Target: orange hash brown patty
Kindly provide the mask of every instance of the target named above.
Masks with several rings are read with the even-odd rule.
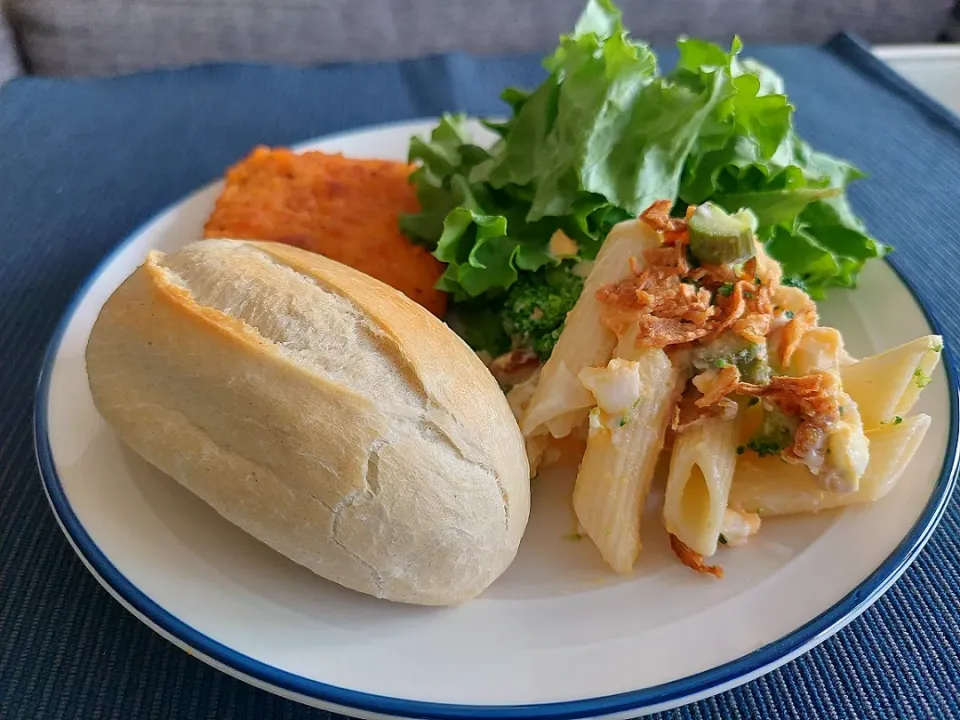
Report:
[[[316,152],[295,153],[287,149],[261,147],[227,170],[224,188],[204,229],[204,238],[229,238],[278,242],[298,246],[355,268],[395,288],[440,317],[445,313],[447,294],[433,288],[445,267],[424,248],[411,243],[398,227],[399,214],[419,211],[419,204],[408,178],[412,168],[409,164],[382,160],[356,159]]]

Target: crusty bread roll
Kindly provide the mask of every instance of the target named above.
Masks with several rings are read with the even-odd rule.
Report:
[[[155,251],[107,300],[89,337],[86,356],[90,387],[99,412],[131,448],[207,502],[227,519],[291,559],[344,586],[390,600],[429,605],[455,604],[475,597],[505,571],[514,558],[529,515],[528,464],[521,435],[504,395],[484,365],[449,328],[399,292],[361,273],[312,253],[279,244],[207,239],[168,256]]]

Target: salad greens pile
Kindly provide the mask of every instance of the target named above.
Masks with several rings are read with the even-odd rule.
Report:
[[[819,300],[830,286],[852,287],[865,260],[883,256],[888,248],[870,236],[844,196],[847,184],[863,175],[848,163],[811,149],[795,132],[781,77],[760,63],[740,57],[741,43],[735,39],[730,50],[696,39],[680,39],[678,66],[662,75],[651,47],[630,37],[612,0],[590,0],[573,31],[543,63],[550,76],[531,93],[510,87],[501,96],[513,111],[505,123],[485,122],[500,138],[489,150],[472,143],[463,115],[445,115],[428,139],[414,138],[408,157],[420,166],[412,175],[422,212],[401,217],[401,228],[412,239],[429,247],[447,267],[437,287],[451,293],[468,342],[476,348],[498,353],[512,344],[535,348],[542,358],[549,355],[566,313],[576,300],[576,262],[594,258],[612,225],[638,215],[657,199],[674,199],[674,214],[709,200],[732,213],[748,207],[758,219],[758,236],[783,267],[787,281],[802,287]],[[557,253],[550,242],[558,230],[576,243],[575,255]]]

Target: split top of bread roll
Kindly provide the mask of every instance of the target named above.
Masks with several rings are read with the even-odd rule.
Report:
[[[102,416],[131,448],[213,506],[221,515],[288,557],[332,581],[381,598],[417,604],[455,604],[475,597],[503,573],[515,556],[529,513],[528,465],[522,438],[507,402],[492,375],[468,347],[439,320],[395,290],[352,269],[300,249],[278,244],[206,239],[169,256],[155,251],[113,294],[102,309],[87,345],[87,369],[94,400]]]

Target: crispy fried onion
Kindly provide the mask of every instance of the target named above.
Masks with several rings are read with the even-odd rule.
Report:
[[[718,371],[709,371],[697,376],[681,398],[675,409],[671,427],[672,431],[679,434],[690,428],[700,424],[707,419],[717,417],[730,420],[736,417],[738,410],[737,403],[727,395],[733,392],[740,376],[735,367],[731,366]]]
[[[722,567],[715,565],[709,565],[705,563],[702,555],[693,550],[681,541],[674,535],[670,533],[670,545],[672,550],[682,563],[689,568],[699,573],[712,575],[717,578],[723,578],[724,574]]]
[[[796,417],[839,417],[839,404],[837,395],[840,383],[834,374],[823,372],[816,372],[808,375],[798,377],[774,376],[767,385],[757,385],[738,381],[735,392],[772,401],[785,415]],[[737,372],[736,367],[726,368]]]
[[[766,399],[772,402],[786,415],[800,418],[800,423],[795,433],[793,444],[780,455],[789,462],[806,464],[816,474],[822,466],[826,436],[840,417],[838,394],[840,383],[835,375],[823,372],[816,373],[799,377],[774,376],[768,385],[755,385],[747,383],[738,383],[736,392]]]
[[[689,205],[684,218],[678,218],[670,215],[673,203],[671,200],[661,200],[655,202],[640,215],[640,220],[664,235],[665,242],[672,244],[675,239],[686,236],[687,230],[687,222],[697,207]]]
[[[701,374],[693,379],[693,385],[702,393],[702,397],[696,403],[698,407],[705,408],[715,405],[726,399],[728,395],[737,391],[737,387],[740,382],[740,374],[738,368],[734,365],[730,364],[719,370],[711,370]]]
[[[758,255],[739,267],[701,265],[693,268],[687,253],[689,239],[686,218],[670,217],[670,201],[655,202],[640,218],[662,235],[662,246],[644,252],[645,266],[631,258],[632,277],[600,288],[595,297],[603,306],[601,318],[605,325],[619,336],[636,323],[638,347],[662,348],[712,339],[729,329],[753,343],[763,342],[769,330],[773,310],[771,295],[779,279],[762,265],[758,275],[758,258],[766,259],[761,246],[757,245]]]
[[[511,387],[527,380],[540,366],[540,358],[534,351],[527,348],[522,348],[510,351],[494,359],[489,365],[489,369],[502,387]]]
[[[818,319],[816,310],[812,303],[795,314],[793,318],[784,326],[782,341],[780,345],[780,356],[781,362],[784,366],[789,365],[793,355],[799,347],[804,334],[809,330],[817,326]]]
[[[762,385],[741,382],[739,372],[735,366],[728,366],[718,372],[710,371],[693,379],[704,396],[697,402],[706,406],[721,402],[730,394],[740,394],[763,399],[772,403],[786,415],[800,420],[792,445],[785,449],[781,457],[790,462],[806,464],[816,473],[822,465],[822,455],[827,435],[840,416],[839,396],[840,384],[835,375],[824,372],[817,372],[799,377],[773,376],[768,384]],[[708,377],[715,373],[714,379]],[[708,380],[700,380],[706,376]]]

